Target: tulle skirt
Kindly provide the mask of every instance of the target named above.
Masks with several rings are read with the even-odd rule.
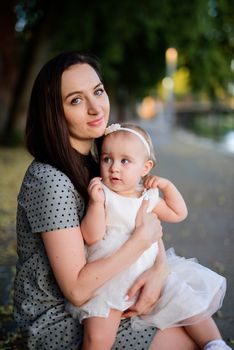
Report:
[[[167,251],[167,258],[171,272],[166,282],[160,298],[153,309],[148,315],[133,317],[131,321],[133,329],[138,330],[147,326],[154,326],[160,329],[170,328],[168,327],[190,325],[199,322],[212,315],[221,308],[226,289],[226,278],[201,265],[194,259],[187,259],[175,255],[173,247]]]
[[[220,275],[201,265],[194,259],[188,259],[176,255],[173,248],[166,251],[167,260],[171,271],[166,281],[160,297],[152,311],[148,315],[133,317],[131,321],[133,330],[139,330],[148,326],[152,326],[163,329],[175,326],[181,326],[190,325],[199,322],[212,315],[221,308],[226,289],[226,279]],[[110,309],[116,309],[123,311],[129,308],[136,300],[127,300],[126,296],[128,290],[138,276],[145,270],[152,266],[157,252],[157,246],[155,243],[151,248],[142,255],[132,266],[109,281],[97,290],[95,297],[79,308],[75,307],[69,303],[66,308],[75,318],[79,318],[80,322],[85,318],[96,316],[97,317],[108,317]],[[96,252],[100,252],[99,248]]]

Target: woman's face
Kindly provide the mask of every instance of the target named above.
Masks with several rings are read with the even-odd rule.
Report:
[[[71,66],[63,72],[61,82],[61,90],[64,112],[67,123],[69,129],[71,145],[81,153],[84,154],[88,154],[91,148],[92,140],[103,135],[108,121],[110,108],[109,99],[105,91],[102,83],[95,70],[89,64],[76,64]]]

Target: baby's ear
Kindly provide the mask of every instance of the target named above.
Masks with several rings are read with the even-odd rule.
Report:
[[[154,164],[152,160],[147,160],[144,165],[142,173],[142,177],[143,177],[148,174],[151,170],[153,168]]]

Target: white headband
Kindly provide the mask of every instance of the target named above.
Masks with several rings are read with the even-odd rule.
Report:
[[[149,145],[143,136],[137,131],[133,129],[122,127],[120,124],[116,123],[114,124],[112,124],[106,128],[105,133],[105,135],[107,135],[114,132],[119,131],[126,131],[131,133],[137,136],[143,143],[147,150],[148,155],[150,156],[150,149]]]

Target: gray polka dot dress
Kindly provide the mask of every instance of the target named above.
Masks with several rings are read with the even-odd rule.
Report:
[[[26,172],[18,197],[17,224],[17,246],[18,260],[17,264],[14,291],[14,317],[21,328],[27,332],[27,349],[50,350],[58,350],[63,349],[72,350],[79,349],[82,343],[83,333],[82,326],[65,311],[65,299],[58,287],[49,264],[40,233],[55,230],[78,226],[84,211],[84,201],[75,189],[69,178],[60,171],[49,165],[33,161]],[[129,320],[122,320],[113,349],[117,350],[128,349],[147,349],[155,332],[152,327],[139,332],[131,331]]]

